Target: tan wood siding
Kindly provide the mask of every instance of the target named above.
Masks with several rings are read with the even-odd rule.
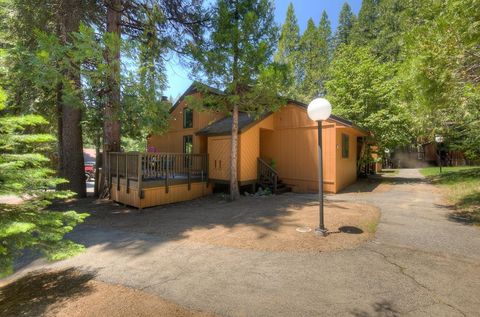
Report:
[[[316,127],[308,128],[294,128],[262,132],[261,141],[261,156],[269,160],[275,160],[277,169],[280,177],[284,182],[293,186],[293,190],[297,192],[311,192],[318,191],[318,155],[317,138],[318,132]],[[331,192],[335,192],[335,161],[331,151],[334,147],[334,137],[335,129],[333,123],[323,127],[323,154],[324,182],[325,190]]]
[[[185,129],[183,127],[183,114],[184,108],[188,107],[187,102],[183,99],[171,114],[171,118],[169,122],[170,126],[168,132],[161,135],[153,135],[148,138],[147,143],[148,147],[154,147],[157,152],[183,153],[183,137],[187,135],[193,135],[193,143],[192,154],[207,153],[207,142],[205,136],[196,136],[195,133],[196,132],[207,125],[225,116],[224,114],[217,112],[201,111],[193,110],[193,127]],[[198,94],[193,95],[198,97]]]
[[[274,122],[273,115],[271,115],[256,124],[239,135],[239,147],[238,151],[239,155],[239,163],[238,176],[239,182],[257,180],[257,158],[260,157],[260,137],[261,131],[267,130],[273,130]]]
[[[281,179],[286,183],[293,186],[293,190],[297,192],[313,192],[318,191],[318,137],[317,123],[309,119],[306,110],[294,105],[288,105],[283,107],[273,115],[274,121],[274,131],[270,131],[262,130],[260,137],[260,156],[269,161],[274,160]],[[334,154],[335,140],[335,124],[332,122],[324,122],[323,127],[323,132],[324,186],[326,191],[335,192],[335,158]]]
[[[189,191],[188,184],[170,185],[167,193],[164,186],[143,189],[144,194],[144,198],[140,199],[138,194],[138,190],[134,188],[130,189],[128,194],[126,192],[126,188],[124,184],[120,184],[120,190],[112,189],[111,194],[112,195],[111,199],[120,203],[139,208],[144,208],[177,202],[185,201],[201,197],[212,193],[212,186],[207,186],[207,183],[203,182],[196,183],[192,183]]]
[[[336,192],[337,192],[349,185],[353,183],[357,180],[357,135],[352,129],[346,128],[337,128],[336,133],[336,181]],[[349,154],[348,158],[342,158],[342,134],[348,135],[349,139]]]

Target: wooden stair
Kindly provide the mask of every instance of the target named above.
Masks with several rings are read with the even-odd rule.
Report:
[[[263,188],[269,188],[273,194],[281,194],[287,192],[291,192],[292,188],[283,183],[283,182],[278,176],[278,172],[267,163],[267,162],[260,158],[258,158],[257,169],[258,167],[257,180],[257,184]]]

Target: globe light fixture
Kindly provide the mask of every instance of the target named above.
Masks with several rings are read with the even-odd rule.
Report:
[[[323,98],[316,98],[308,104],[307,112],[310,119],[317,122],[318,138],[318,167],[319,175],[318,179],[319,189],[319,227],[315,229],[315,232],[320,235],[326,237],[329,231],[325,228],[324,221],[324,209],[323,186],[323,172],[322,137],[322,121],[326,120],[331,116],[332,107],[329,101]]]
[[[332,107],[330,103],[327,99],[321,98],[317,98],[310,102],[308,106],[307,111],[309,118],[314,121],[321,121],[326,120],[330,117],[332,109]]]

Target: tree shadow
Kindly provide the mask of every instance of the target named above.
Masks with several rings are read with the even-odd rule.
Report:
[[[364,231],[361,229],[357,227],[353,226],[343,226],[337,229],[339,230],[339,231],[344,233],[351,234],[362,234]]]
[[[65,270],[53,271],[38,271],[32,272],[0,288],[0,316],[42,316],[49,307],[54,304],[58,304],[66,300],[70,300],[89,293],[92,291],[91,286],[87,283],[94,278],[95,274],[91,273],[80,272],[73,268],[63,269]]]
[[[404,177],[388,175],[380,175],[371,175],[366,178],[360,178],[353,184],[348,186],[339,192],[340,194],[349,193],[369,193],[373,192],[377,189],[383,184],[399,185],[400,184],[420,184],[429,182],[425,178],[417,177],[419,178]]]
[[[448,217],[449,220],[467,225],[480,224],[480,191],[474,191],[455,199],[457,201],[452,205],[436,205],[445,208],[449,210]],[[454,186],[458,184],[472,184],[472,189],[476,182],[480,179],[480,168],[476,167],[444,172],[438,175],[427,177],[434,185],[447,185]]]
[[[438,207],[445,208],[449,210],[447,218],[451,221],[467,225],[480,225],[480,192],[474,192],[464,196],[458,200],[456,204],[450,205],[435,205]]]
[[[201,236],[207,235],[208,241],[215,241],[215,237],[210,235],[218,234],[218,239],[222,239],[222,235],[229,235],[232,240],[238,232],[240,238],[246,236],[253,241],[277,236],[279,231],[288,232],[290,227],[293,233],[297,227],[304,226],[309,214],[302,215],[302,211],[310,210],[319,204],[317,195],[284,194],[271,196],[243,197],[239,200],[234,202],[228,202],[217,195],[211,195],[194,200],[159,206],[141,210],[104,200],[96,200],[91,198],[79,199],[55,204],[51,209],[60,211],[71,210],[91,213],[83,224],[77,226],[65,237],[88,247],[95,247],[98,252],[107,251],[114,251],[127,260],[149,253],[163,244],[181,241],[203,241]],[[15,264],[15,271],[28,266],[39,257],[35,253],[18,259]],[[348,207],[337,201],[326,201],[326,208],[349,211]],[[208,233],[210,229],[218,231]]]
[[[445,171],[440,174],[433,176],[429,176],[428,178],[432,183],[437,184],[454,184],[458,182],[466,182],[480,179],[480,168],[476,167],[471,167],[473,168],[468,168],[460,170],[450,171]]]
[[[287,218],[299,208],[317,204],[316,196],[308,197],[303,197],[299,200],[294,196],[284,195],[260,197],[244,197],[238,201],[228,202],[216,194],[198,199],[148,208],[141,210],[104,200],[95,200],[90,198],[74,200],[54,206],[55,210],[74,210],[78,212],[90,212],[89,216],[84,223],[78,226],[70,233],[66,237],[87,247],[98,246],[105,250],[122,250],[122,255],[134,257],[148,252],[153,248],[163,243],[178,241],[189,238],[189,234],[192,230],[201,229],[211,229],[220,226],[227,230],[233,230],[239,226],[247,226],[256,233],[256,239],[262,239],[286,226],[294,228],[299,226],[298,222]]]
[[[374,313],[361,310],[355,310],[351,312],[354,316],[359,317],[395,317],[399,316],[399,312],[395,309],[393,307],[392,303],[386,300],[376,303],[372,304],[373,312]]]

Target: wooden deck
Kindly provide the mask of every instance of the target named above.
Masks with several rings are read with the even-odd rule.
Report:
[[[132,153],[115,152],[109,154],[109,177],[111,186],[110,191],[112,200],[131,206],[142,208],[189,200],[210,194],[213,188],[209,185],[208,174],[208,158],[206,154],[147,153],[130,152]]]

